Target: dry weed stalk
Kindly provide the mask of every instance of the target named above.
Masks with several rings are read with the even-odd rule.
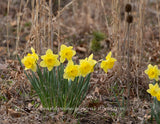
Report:
[[[116,53],[115,54],[118,59],[119,57],[119,61],[121,61],[122,58],[123,60],[125,55],[124,54],[126,53],[125,50],[126,47],[125,47],[127,44],[125,42],[123,43],[119,42],[122,41],[123,37],[127,32],[124,32],[127,30],[124,28],[128,26],[124,25],[126,24],[124,20],[124,24],[122,22],[123,18],[121,21],[121,15],[122,17],[121,13],[123,5],[127,2],[123,0],[112,0],[112,36],[115,42],[114,45],[117,49]],[[123,50],[121,49],[120,48],[120,47],[124,47]],[[121,32],[123,31],[124,33]],[[123,66],[123,61],[122,64]]]
[[[101,0],[101,4],[103,11],[105,19],[105,24],[107,32],[105,32],[109,35],[107,36],[110,37],[109,27],[108,24],[107,15],[105,9],[103,0]]]
[[[47,40],[46,39],[46,34],[47,36],[46,29],[46,16],[43,16],[43,12],[45,11],[44,7],[42,7],[41,6],[42,12],[40,14],[41,20],[43,20],[42,28],[43,30],[43,34],[42,32],[43,36],[41,40],[40,38],[40,53],[42,53],[43,49],[41,48],[45,47],[45,43],[43,41]],[[47,0],[43,0],[41,4],[43,6],[45,5],[46,1]]]
[[[17,15],[17,33],[16,46],[16,55],[18,53],[18,49],[20,37],[20,15],[21,17],[20,13],[20,11]]]
[[[20,4],[20,8],[18,13],[17,14],[17,33],[16,46],[16,55],[18,52],[19,43],[20,37],[20,20],[21,14],[22,4],[22,0],[21,0]]]
[[[158,25],[159,33],[159,40],[160,38],[160,18],[159,5],[159,0],[156,0],[157,5],[156,3],[157,16]]]
[[[112,21],[113,28],[112,26],[112,32],[113,38],[117,41],[118,41],[117,38],[117,36],[119,28],[119,19],[120,21],[119,16],[119,0],[112,0],[112,19],[113,23]],[[115,44],[118,45],[118,42]]]
[[[137,34],[138,32],[137,36],[135,48],[135,56],[139,57],[136,59],[138,59],[137,63],[135,67],[137,73],[136,74],[136,78],[137,76],[136,81],[136,92],[138,100],[139,98],[139,76],[138,76],[140,72],[139,68],[142,64],[142,60],[143,48],[143,36],[144,26],[144,22],[145,6],[145,1],[141,0],[140,0],[138,4],[139,6],[138,12],[139,14],[138,25]]]
[[[139,38],[139,42],[138,40],[139,43],[140,49],[140,53],[139,56],[140,54],[139,59],[139,63],[141,66],[142,59],[143,49],[142,45],[143,45],[142,41],[143,43],[143,38],[144,24],[144,19],[145,7],[145,3],[146,5],[145,1],[141,0],[140,1],[139,6],[140,4],[139,9],[140,16],[139,19],[139,25],[138,23],[139,29],[139,35],[140,33]]]
[[[36,33],[35,31],[36,35],[36,39],[35,44],[36,47],[35,47],[37,51],[37,53],[40,53],[40,43],[39,30],[40,30],[39,23],[39,13],[40,5],[40,1],[38,0],[36,0],[36,8],[35,6],[36,9],[35,14],[36,22],[35,26],[36,24]]]
[[[48,35],[49,33],[48,38],[48,48],[52,49],[53,51],[53,31],[52,18],[53,14],[52,9],[52,4],[53,6],[52,0],[49,0],[49,12],[48,25]]]
[[[131,57],[130,50],[130,43],[131,45],[130,40],[130,34],[131,28],[130,30],[131,26],[130,28],[132,21],[133,23],[133,16],[131,14],[132,8],[131,4],[126,4],[125,11],[127,12],[127,16],[126,20],[127,24],[127,88],[128,92],[127,101],[127,108],[129,113],[130,109],[130,105],[129,107],[130,103],[129,100],[130,102],[130,87],[131,89],[130,82],[131,81],[130,78],[131,68],[131,64],[130,57],[131,59],[130,55]]]
[[[59,23],[58,30],[58,37],[57,35],[58,39],[57,38],[58,41],[58,51],[60,51],[60,21],[57,23]],[[58,0],[58,20],[60,17],[60,10],[61,0]]]
[[[7,30],[7,35],[6,39],[7,43],[7,49],[8,55],[10,58],[10,54],[9,43],[9,37],[8,39],[9,35],[9,30],[8,32],[9,28],[8,30],[9,20],[9,12],[10,4],[10,0],[8,0],[7,11],[7,28],[6,26]]]
[[[17,31],[16,44],[16,51],[15,52],[17,55],[18,51],[20,39],[20,36],[23,23],[23,21],[25,14],[26,9],[29,2],[29,0],[27,0],[25,4],[24,5],[23,9],[22,10],[23,2],[25,1],[21,0],[20,4],[20,8],[18,13],[17,14]]]

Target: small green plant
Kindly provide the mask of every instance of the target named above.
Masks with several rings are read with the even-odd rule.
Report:
[[[27,22],[23,25],[26,27],[29,27],[33,24],[31,22]]]
[[[101,41],[105,39],[106,37],[104,33],[100,32],[93,32],[93,36],[96,41]]]
[[[100,42],[95,40],[94,38],[91,42],[91,50],[94,51],[99,51],[101,47],[100,44]]]
[[[106,37],[104,33],[100,32],[93,32],[93,38],[91,42],[91,50],[96,51],[100,50],[101,47],[100,42],[101,41],[105,39]]]
[[[7,99],[4,95],[0,93],[0,101],[7,101]]]
[[[111,91],[113,92],[114,96],[114,97],[119,108],[118,107],[118,112],[120,112],[120,116],[124,116],[126,111],[126,102],[127,102],[124,97],[124,95],[123,97],[122,94],[123,95],[124,89],[120,89],[119,90],[118,85],[116,82],[115,85],[111,87]],[[122,96],[121,98],[120,99],[122,99],[122,101],[119,100],[118,96],[119,97],[121,96]]]

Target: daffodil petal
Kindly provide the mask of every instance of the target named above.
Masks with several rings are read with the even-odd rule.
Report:
[[[46,63],[43,61],[41,61],[40,64],[41,67],[47,67]]]
[[[153,84],[149,84],[149,87],[150,89],[153,88]]]
[[[112,52],[109,52],[107,56],[106,55],[106,60],[110,58],[111,58]]]
[[[32,54],[33,53],[35,53],[35,51],[33,47],[31,47]]]
[[[49,48],[46,52],[46,54],[53,54],[52,50],[50,49]]]
[[[63,44],[61,46],[61,50],[63,50],[67,48],[67,46]]]
[[[88,60],[92,60],[93,58],[93,54],[91,54],[88,59]]]
[[[37,68],[36,64],[34,64],[31,69],[32,71],[36,72]]]
[[[49,66],[47,67],[50,72],[53,68],[53,66]]]

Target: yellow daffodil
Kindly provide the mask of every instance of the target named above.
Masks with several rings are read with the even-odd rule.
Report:
[[[79,65],[80,75],[82,75],[84,77],[88,74],[94,71],[94,66],[97,62],[94,60],[93,59],[93,54],[92,54],[88,57],[90,58],[85,58],[84,60],[80,60],[80,67]]]
[[[108,71],[108,69],[112,69],[114,65],[115,61],[118,61],[116,59],[111,57],[112,53],[110,51],[106,57],[106,60],[104,60],[100,63],[102,64],[100,65],[103,70],[107,73]]]
[[[61,45],[61,48],[59,53],[60,55],[60,61],[62,64],[65,60],[66,58],[68,61],[72,60],[72,58],[76,53],[73,49],[73,47],[71,46],[67,47],[66,45]]]
[[[149,85],[149,89],[146,91],[149,93],[153,96],[156,96],[158,91],[160,90],[158,83],[154,84],[156,85],[150,84]]]
[[[34,49],[33,48],[32,46],[31,48],[32,54],[28,53],[29,54],[26,56],[31,56],[35,57],[36,60],[39,60],[39,58],[37,54],[36,54]]]
[[[43,67],[47,67],[50,72],[52,70],[54,66],[59,66],[60,64],[60,63],[57,58],[58,58],[58,55],[53,54],[53,53],[51,49],[49,49],[46,51],[46,55],[41,56],[41,60],[42,59],[44,60],[40,62],[40,66]]]
[[[149,69],[145,70],[145,72],[148,76],[150,80],[155,79],[157,81],[158,81],[160,73],[160,70],[159,70],[157,65],[153,66],[150,64],[149,63],[148,68]]]
[[[79,65],[80,75],[82,75],[84,78],[87,74],[91,73],[91,71],[93,67],[92,68],[92,63],[88,61],[87,62],[87,58],[83,60],[80,60],[80,67]]]
[[[160,100],[160,87],[159,90],[157,92],[156,97],[159,102]]]
[[[25,70],[31,69],[32,71],[36,72],[37,66],[36,65],[36,61],[35,57],[31,56],[25,56],[21,61],[24,65],[25,66]]]
[[[79,76],[79,69],[78,65],[74,65],[73,62],[74,61],[69,61],[65,69],[64,70],[64,76],[63,74],[64,79],[69,79],[67,80],[72,79],[70,80],[74,81],[75,77]]]

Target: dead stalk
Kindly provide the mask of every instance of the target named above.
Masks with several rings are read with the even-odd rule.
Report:
[[[17,15],[17,32],[16,45],[16,55],[18,53],[18,49],[20,37],[20,11]]]
[[[58,37],[57,41],[58,39],[58,51],[60,51],[60,43],[61,45],[60,41],[61,43],[60,38],[60,19],[59,21],[60,17],[60,10],[61,0],[58,0],[58,21],[59,19],[58,24],[58,34],[57,39]]]
[[[50,10],[49,14],[49,18],[50,32],[50,40],[49,38],[50,42],[50,44],[52,51],[53,49],[53,40],[54,36],[53,29],[52,19],[53,15],[52,8],[52,0],[50,0],[49,3],[49,12]]]
[[[7,45],[7,49],[8,55],[10,58],[10,54],[9,43],[9,37],[8,39],[9,33],[9,27],[8,29],[9,21],[9,12],[10,4],[10,0],[8,0],[7,13],[7,28],[6,26],[7,30],[7,39],[6,37]]]
[[[43,49],[45,47],[46,35],[46,16],[42,14],[41,16],[43,16],[43,36],[44,38],[41,43],[41,51],[43,51],[42,47]],[[45,5],[46,0],[43,0],[43,5]],[[44,7],[42,7],[42,13],[44,11]]]
[[[104,5],[103,0],[101,0],[101,6],[102,6],[105,19],[105,23],[107,32],[106,32],[109,36],[110,38],[110,32],[108,30],[109,27],[108,24],[107,16]]]
[[[159,35],[159,40],[160,38],[160,18],[159,5],[159,0],[156,0],[157,4],[156,5],[157,13],[157,17],[158,21],[157,19],[158,23]]]
[[[145,2],[141,0],[139,3],[139,12],[140,16],[139,17],[139,21],[138,26],[141,27],[137,30],[139,30],[138,33],[139,35],[136,36],[138,37],[137,40],[139,40],[135,42],[137,42],[136,48],[139,47],[140,49],[139,48],[140,52],[139,56],[137,52],[138,59],[138,63],[139,67],[141,66],[142,62],[143,47],[143,35],[144,21],[144,14],[145,10],[144,12],[145,8],[144,9],[145,5]],[[136,88],[137,98],[139,98],[139,90],[138,92],[139,86],[139,76],[138,76],[140,71],[138,67],[136,67],[137,73],[136,85],[137,87]],[[137,51],[138,53],[138,48]]]
[[[39,13],[40,3],[39,2],[41,1],[37,0],[36,1],[36,29],[37,27],[36,32],[36,41],[35,39],[36,45],[36,49],[39,54],[40,52],[40,43],[39,30],[40,26],[39,28]]]
[[[130,98],[129,99],[130,95],[130,25],[128,22],[127,31],[127,38],[128,36],[127,41],[127,88],[128,92],[127,101],[127,107],[129,111],[129,106],[130,102],[129,104]]]

